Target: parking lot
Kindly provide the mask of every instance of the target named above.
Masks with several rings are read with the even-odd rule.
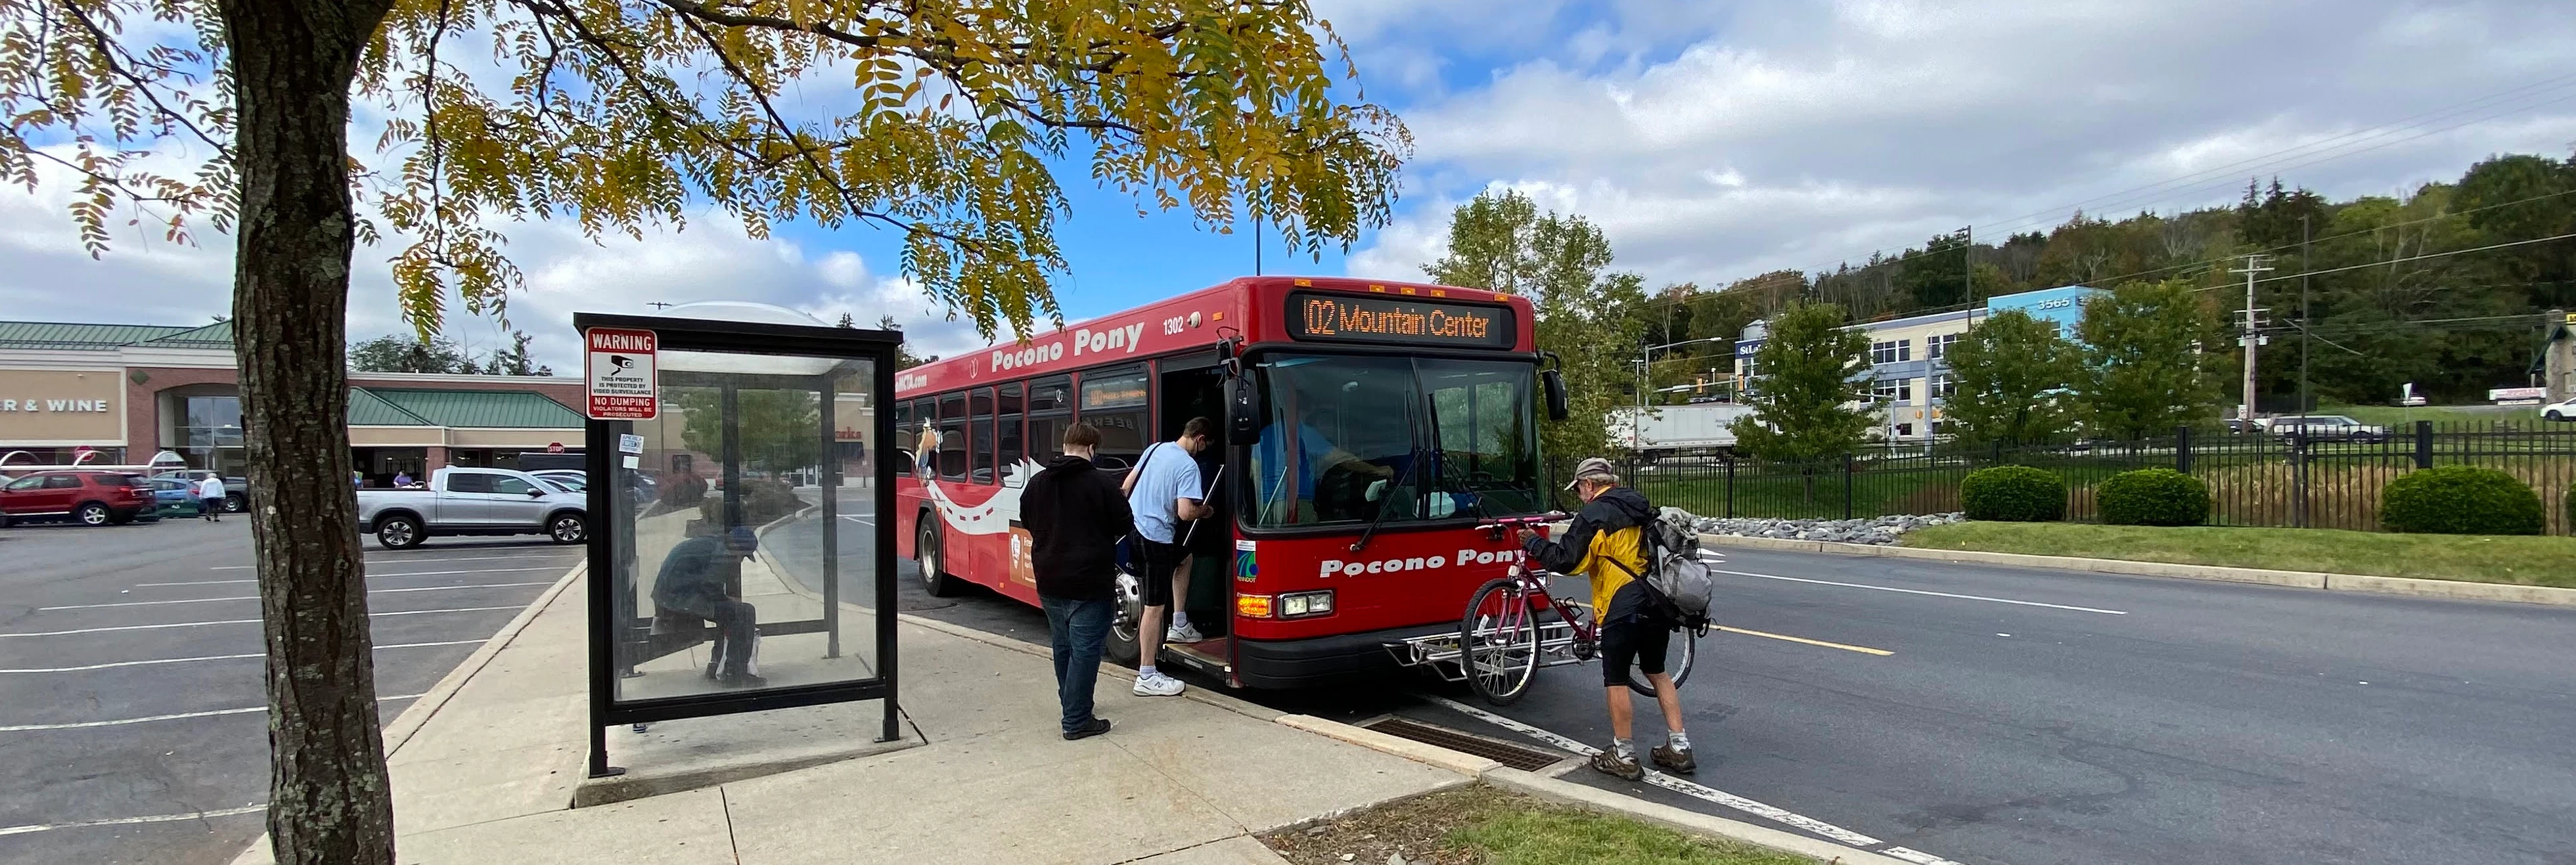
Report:
[[[0,775],[14,782],[0,788],[0,862],[152,862],[162,865],[226,863],[261,832],[268,777],[263,662],[248,518],[238,514],[217,524],[191,519],[99,528],[23,525],[0,529]],[[385,719],[399,713],[579,560],[583,550],[529,539],[440,539],[397,553],[366,544],[378,690]]]

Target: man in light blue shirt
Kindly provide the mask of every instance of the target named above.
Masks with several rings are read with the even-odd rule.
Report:
[[[1178,534],[1184,522],[1209,516],[1205,491],[1194,455],[1210,445],[1214,422],[1198,416],[1187,421],[1179,438],[1147,448],[1124,486],[1134,518],[1137,550],[1142,560],[1140,578],[1143,608],[1139,628],[1139,674],[1133,692],[1141,696],[1169,696],[1183,693],[1183,683],[1159,672],[1155,662],[1163,642],[1194,643],[1203,639],[1188,622],[1185,610],[1170,613],[1170,631],[1164,631],[1166,615],[1176,598],[1187,599],[1191,563]]]

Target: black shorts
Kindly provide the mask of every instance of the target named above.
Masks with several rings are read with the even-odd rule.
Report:
[[[1188,555],[1188,551],[1176,543],[1162,543],[1143,538],[1140,534],[1134,540],[1145,564],[1140,575],[1142,603],[1146,607],[1169,606],[1173,600],[1172,575]]]
[[[1631,664],[1646,674],[1665,673],[1665,658],[1672,630],[1658,623],[1631,617],[1623,621],[1614,622],[1601,628],[1600,643],[1606,687],[1623,687],[1629,684]]]

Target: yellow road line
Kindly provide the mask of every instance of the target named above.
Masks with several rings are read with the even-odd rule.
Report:
[[[1889,656],[1895,654],[1889,650],[1843,644],[1725,626],[1712,626],[1713,630],[1843,650],[1877,656]]]

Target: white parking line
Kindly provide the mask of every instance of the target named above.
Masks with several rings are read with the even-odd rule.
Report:
[[[37,608],[37,612],[67,610],[168,605],[211,602],[258,601],[258,596],[212,598],[68,605]],[[489,584],[478,584],[369,590],[369,594],[413,592],[552,585],[554,581],[536,581]]]
[[[407,558],[373,559],[368,560],[368,564],[397,564],[462,561],[524,561],[532,559],[543,559],[550,555],[558,556],[562,561],[572,561],[582,557],[578,555],[551,553],[547,554],[512,556],[430,558]],[[218,566],[207,568],[215,571],[254,570],[256,565]]]
[[[870,520],[859,517],[843,515],[839,518],[850,521],[874,527],[875,523]]]
[[[163,721],[242,714],[269,711],[267,706],[254,707],[149,716],[134,718],[98,721],[0,726],[0,732],[20,732],[104,727]],[[419,698],[423,694],[377,697],[379,703]]]
[[[402,577],[494,573],[513,573],[539,571],[557,571],[559,567],[543,567],[482,569],[421,572],[393,573],[368,573],[369,578],[384,577]],[[257,583],[257,579],[238,579],[234,580],[221,580],[139,583],[136,587],[160,587],[202,585],[247,584]]]
[[[93,820],[54,824],[33,824],[5,827],[0,827],[0,836],[4,836],[47,831],[105,826],[128,825],[199,820],[264,812],[266,808],[265,804],[182,814],[159,815]]]
[[[267,657],[264,653],[240,654],[117,662],[54,668],[0,669],[0,674],[28,674],[74,672],[140,666],[194,662],[260,658]],[[486,639],[463,640],[380,645],[373,647],[378,650],[449,646],[486,643]]]
[[[0,633],[0,638],[64,636],[94,633],[236,624],[260,624],[261,618],[246,619],[105,627],[42,632]],[[523,609],[524,605],[383,612],[370,613],[370,617],[509,610]]]
[[[1886,843],[1876,838],[1773,806],[1722,791],[1691,781],[1648,769],[1645,776],[1647,783],[1800,829],[1848,846],[1865,849],[1878,847]],[[1427,699],[1451,709],[1539,740],[1563,750],[1587,757],[1599,754],[1599,749],[1565,736],[1453,700],[1426,694]],[[1955,862],[1903,848],[1872,851],[1894,856],[1902,849],[1906,855],[1898,857],[1927,865],[1960,865]]]
[[[1951,598],[2113,615],[2128,615],[2123,611],[2029,601],[1882,586],[1791,577],[1716,569],[1711,572],[1750,577],[1814,584]]]

